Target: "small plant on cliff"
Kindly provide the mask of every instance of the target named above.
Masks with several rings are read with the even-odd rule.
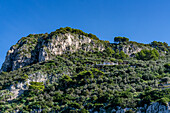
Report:
[[[31,82],[29,88],[29,90],[38,91],[43,91],[45,87],[43,83],[44,82]]]

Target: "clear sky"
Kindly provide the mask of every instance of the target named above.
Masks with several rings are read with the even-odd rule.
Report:
[[[10,47],[16,43],[20,38],[32,33],[44,33],[54,31],[59,28],[67,26],[83,30],[85,32],[94,34],[103,40],[108,40],[112,43],[115,36],[124,36],[130,38],[130,40],[145,43],[149,43],[155,40],[158,41],[166,42],[170,45],[170,0],[0,0],[0,67],[3,62],[5,58],[6,54]]]

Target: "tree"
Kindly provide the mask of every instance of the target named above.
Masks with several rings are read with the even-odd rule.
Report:
[[[92,68],[91,71],[93,73],[94,77],[97,77],[100,78],[98,77],[103,78],[104,72],[101,71],[95,68]]]
[[[105,51],[106,52],[108,56],[112,56],[115,52],[114,50],[109,47],[107,47]]]
[[[122,38],[122,42],[128,42],[130,40],[128,38],[124,37]]]
[[[116,42],[120,43],[122,39],[122,37],[115,37],[114,40],[114,42]]]
[[[66,88],[68,85],[72,80],[70,77],[71,76],[65,75],[63,75],[59,81],[60,81],[61,85],[64,84]]]
[[[129,39],[125,37],[119,37],[121,36],[117,37],[114,38],[114,42],[118,42],[119,43],[124,42],[128,42],[129,40]]]
[[[122,51],[121,50],[119,54],[119,52],[115,54],[115,58],[120,59],[124,59],[128,57],[128,55],[127,55]]]
[[[157,60],[159,56],[159,55],[158,51],[156,49],[150,50],[145,50],[147,49],[143,50],[142,50],[136,54],[136,58],[139,60],[152,60],[150,59]]]
[[[66,30],[70,32],[72,31],[72,28],[68,27],[65,27]]]
[[[97,38],[97,36],[90,33],[89,32],[88,37],[90,37],[92,39],[99,40],[99,38]]]
[[[160,42],[154,41],[153,42],[152,41],[150,45],[152,45],[150,46],[157,48],[155,47],[159,47],[163,46],[168,47],[168,44],[165,42]]]
[[[93,71],[83,71],[81,72],[75,76],[74,77],[76,80],[77,82],[78,80],[79,84],[90,83],[90,82],[94,77],[93,73],[91,72]]]
[[[122,51],[118,54],[120,54],[120,59],[123,59],[129,57]]]
[[[153,43],[152,41],[150,45],[153,47],[156,47],[160,44],[156,41],[153,41]]]

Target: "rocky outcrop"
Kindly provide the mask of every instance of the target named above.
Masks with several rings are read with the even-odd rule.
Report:
[[[2,66],[1,71],[12,71],[34,63],[45,61],[49,60],[53,58],[57,55],[60,55],[66,52],[74,52],[80,49],[87,51],[93,51],[95,47],[96,48],[100,51],[102,51],[105,49],[104,48],[103,44],[99,43],[96,43],[96,40],[93,40],[86,36],[82,35],[75,34],[71,33],[63,33],[65,34],[59,33],[61,34],[53,35],[49,34],[37,35],[31,35],[27,37],[24,37],[20,40],[19,40],[17,44],[11,47],[7,54],[5,61]]]
[[[89,113],[170,113],[170,103],[166,106],[161,104],[157,102],[156,102],[154,103],[153,104],[148,106],[147,107],[146,103],[144,107],[139,107],[135,110],[131,108],[126,108],[122,109],[121,107],[117,106],[117,107],[115,110],[114,108],[110,110],[106,110],[102,108],[99,108],[99,111],[97,111],[93,110],[93,108],[89,110]],[[33,109],[31,113],[35,113],[40,112],[43,110],[41,109]],[[20,113],[20,112],[19,110],[15,110],[16,113]],[[48,113],[52,113],[54,112],[50,112]]]
[[[89,111],[92,113],[108,113],[106,112],[111,113],[124,113],[128,112],[141,113],[170,113],[170,103],[167,103],[167,106],[160,104],[162,103],[156,102],[154,103],[153,103],[150,105],[145,104],[144,107],[139,107],[135,109],[137,110],[130,108],[126,108],[122,109],[121,107],[117,106],[117,107],[113,109],[114,108],[110,108],[110,110],[107,110],[103,108],[100,108],[100,111],[95,111],[92,109]]]
[[[129,45],[124,46],[120,49],[123,49],[121,50],[125,52],[124,53],[130,56],[131,55],[135,53],[137,53],[141,51],[143,48],[144,50],[144,48],[136,46],[137,45],[131,44]]]
[[[119,49],[117,50],[122,51],[126,54],[130,56],[133,56],[134,54],[139,52],[144,49],[153,49],[148,47],[142,46],[140,46],[136,44],[130,43],[129,44],[119,45],[118,44],[116,49]]]
[[[10,96],[11,97],[6,100],[10,101],[18,97],[22,94],[23,94],[25,90],[28,90],[28,86],[30,85],[30,82],[43,82],[45,85],[47,80],[49,80],[51,83],[53,79],[54,80],[55,80],[54,77],[50,76],[47,76],[47,74],[42,74],[44,73],[36,72],[38,73],[31,74],[29,75],[27,80],[24,82],[19,82],[16,84],[11,85],[8,89],[10,92],[11,93],[14,95]]]

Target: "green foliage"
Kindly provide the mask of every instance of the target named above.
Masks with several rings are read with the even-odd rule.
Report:
[[[89,111],[85,109],[81,109],[81,113],[89,113]]]
[[[136,58],[139,60],[157,60],[159,58],[159,54],[157,50],[155,49],[151,50],[142,50],[136,54]]]
[[[166,63],[164,66],[165,68],[170,69],[170,63]]]
[[[170,100],[169,101],[170,97],[170,89],[166,89],[161,91],[159,90],[153,90],[145,91],[141,96],[140,94],[140,98],[142,98],[141,102],[139,103],[141,104],[145,105],[143,104],[148,104],[148,105],[152,102],[153,102],[157,101],[162,103],[163,104],[167,105],[167,101],[168,103]]]
[[[90,83],[91,81],[94,77],[93,73],[91,72],[93,71],[83,71],[81,72],[74,77],[77,83],[78,82],[80,84]]]
[[[53,35],[63,33],[63,34],[66,33],[70,32],[75,34],[82,35],[89,37],[92,39],[97,40],[99,40],[99,38],[97,38],[97,36],[90,33],[89,34],[82,31],[83,30],[75,29],[68,27],[62,28],[61,26],[61,28],[56,30],[56,31],[51,33],[51,35]]]
[[[115,37],[114,40],[114,42],[122,43],[123,42],[129,42],[129,39],[125,37]]]
[[[29,76],[25,74],[21,77],[21,81],[27,81],[28,77]]]
[[[165,77],[161,79],[161,82],[166,83],[170,82],[170,78],[169,77]]]
[[[170,63],[166,63],[164,66],[165,68],[165,72],[170,72]]]
[[[45,87],[43,83],[44,82],[30,82],[29,89],[32,90],[39,91],[43,91]]]
[[[63,75],[59,80],[62,86],[64,84],[66,88],[72,81],[72,78],[71,80],[70,76],[67,75]]]
[[[107,55],[111,56],[116,53],[115,52],[115,51],[109,47],[107,47],[106,50],[103,51],[107,53]]]
[[[170,99],[166,97],[163,97],[157,101],[160,102],[162,104],[167,106],[169,101],[170,101]]]
[[[150,43],[151,47],[152,47],[156,48],[162,51],[168,51],[168,44],[165,42],[161,42],[153,41],[152,43],[151,41],[151,45]]]
[[[77,112],[88,113],[90,109],[94,110],[90,112],[98,111],[102,108],[107,110],[115,108],[119,106],[123,108],[133,108],[134,111],[135,108],[143,106],[145,104],[150,104],[153,102],[159,102],[166,105],[170,98],[170,92],[168,88],[164,87],[158,87],[159,83],[164,85],[168,82],[170,65],[169,64],[170,60],[168,54],[163,57],[159,57],[159,53],[156,49],[150,50],[142,50],[141,52],[137,53],[139,58],[128,57],[123,51],[119,51],[119,47],[123,44],[109,44],[105,42],[99,42],[100,43],[105,43],[106,49],[103,51],[99,51],[95,48],[93,52],[89,52],[81,50],[73,53],[69,52],[57,56],[52,60],[30,65],[11,72],[1,72],[0,75],[0,109],[4,112],[15,112],[15,110],[19,110],[19,112],[32,112],[40,109],[44,112]],[[27,76],[31,74],[35,74],[38,72],[42,75],[49,75],[44,77],[48,79],[44,84],[41,82],[31,82],[28,90],[24,92],[21,96],[12,101],[8,102],[7,99],[11,97],[10,93],[3,89],[8,88],[11,84],[15,84],[26,81],[31,76]],[[67,27],[66,28],[62,28],[53,33],[49,34],[44,34],[44,38],[51,38],[49,35],[53,36],[59,33],[65,33],[69,32],[87,36],[92,37],[96,37],[91,35],[86,34],[81,31]],[[97,65],[100,64],[106,63],[108,62],[115,62],[115,65]],[[133,42],[133,43],[138,45],[150,47],[150,45],[141,44]],[[39,36],[33,35],[29,35],[30,38]],[[130,41],[126,39],[125,41],[119,40],[118,42],[123,42]],[[130,110],[126,112],[136,112],[131,110]],[[28,39],[23,38],[23,42]],[[50,37],[45,37],[47,35]]]
[[[120,59],[124,59],[128,57],[128,55],[126,55],[123,51],[119,51],[121,52],[117,52],[115,55],[115,58]]]

